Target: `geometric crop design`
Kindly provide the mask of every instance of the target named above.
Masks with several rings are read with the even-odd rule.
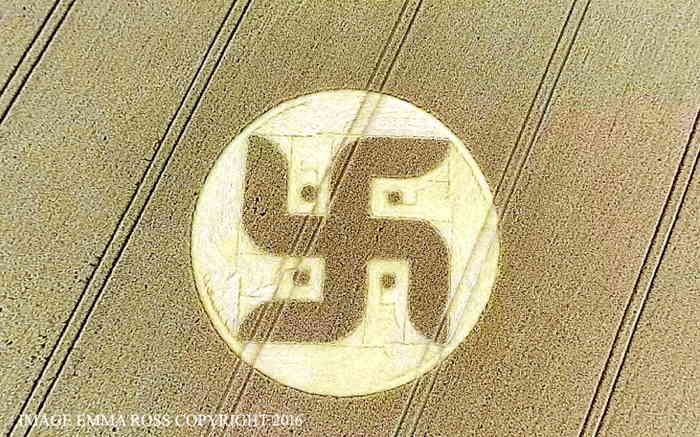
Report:
[[[408,313],[410,322],[418,332],[438,343],[444,342],[449,322],[445,316],[449,296],[450,280],[449,252],[441,234],[428,221],[370,217],[371,182],[375,178],[408,178],[421,176],[441,165],[448,155],[449,144],[446,140],[390,137],[360,138],[344,146],[337,155],[331,167],[329,208],[324,216],[290,214],[287,207],[288,163],[276,144],[260,136],[250,136],[248,142],[242,221],[243,227],[249,238],[264,251],[274,256],[321,257],[326,264],[322,287],[322,301],[275,300],[259,306],[242,321],[238,336],[245,341],[328,343],[345,337],[359,326],[366,308],[368,282],[367,263],[372,259],[403,260],[409,263],[408,294]],[[256,322],[267,314],[277,314],[274,330],[266,335]]]
[[[427,373],[459,347],[476,324],[487,305],[498,271],[499,244],[498,221],[489,185],[465,143],[435,116],[407,101],[383,93],[346,89],[315,92],[285,101],[256,117],[220,152],[201,190],[193,216],[191,249],[194,278],[203,307],[219,335],[242,360],[276,382],[310,393],[335,396],[359,396],[391,389]]]

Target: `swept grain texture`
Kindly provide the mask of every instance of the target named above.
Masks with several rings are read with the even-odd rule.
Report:
[[[120,8],[121,2],[95,1],[75,4],[57,32],[0,127],[0,197],[5,201],[1,217],[3,234],[0,245],[3,261],[0,334],[2,338],[2,395],[0,399],[0,433],[8,429],[33,388],[100,260],[123,212],[133,195],[160,141],[215,30],[211,23],[221,21],[229,2],[222,1],[202,2],[195,5],[190,2],[142,2],[131,8]]]

